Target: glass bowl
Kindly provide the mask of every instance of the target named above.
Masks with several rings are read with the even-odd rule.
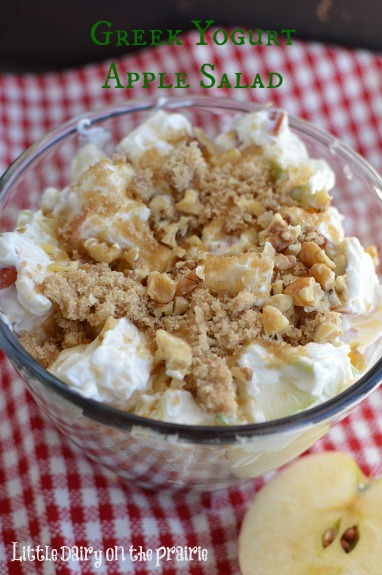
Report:
[[[5,323],[0,322],[0,345],[18,371],[35,400],[56,424],[58,428],[82,449],[86,455],[111,468],[122,478],[146,488],[171,487],[212,490],[229,486],[243,480],[259,476],[288,462],[303,452],[341,420],[374,389],[378,386],[382,378],[381,342],[374,346],[365,374],[353,385],[332,399],[305,411],[280,419],[262,423],[236,426],[194,426],[156,421],[131,414],[83,397],[43,368],[28,354]],[[0,181],[0,197],[1,231],[13,230],[20,209],[37,209],[42,191],[48,186],[63,188],[70,180],[70,164],[77,151],[89,137],[102,127],[110,135],[104,150],[111,151],[119,140],[157,108],[182,113],[212,136],[228,128],[234,116],[260,110],[263,106],[226,99],[201,97],[174,98],[132,101],[80,116],[63,125],[29,148],[11,165]],[[332,201],[345,216],[346,235],[357,235],[364,246],[375,244],[382,253],[382,191],[382,179],[367,162],[333,137],[299,119],[290,117],[291,128],[305,144],[310,156],[326,159],[337,177]]]

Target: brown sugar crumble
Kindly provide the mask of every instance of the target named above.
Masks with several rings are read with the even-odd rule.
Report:
[[[237,382],[240,377],[250,378],[250,371],[238,367],[237,356],[248,343],[256,342],[284,350],[311,342],[332,342],[341,332],[341,314],[337,311],[346,285],[341,254],[325,252],[327,241],[319,231],[320,225],[328,220],[327,211],[330,201],[327,193],[315,194],[314,200],[302,192],[311,172],[295,174],[292,168],[281,174],[272,161],[264,157],[259,146],[238,145],[227,152],[197,128],[193,135],[183,134],[168,140],[174,148],[163,159],[154,148],[148,150],[134,163],[120,153],[111,159],[105,157],[89,167],[70,188],[77,201],[75,210],[68,205],[45,211],[64,255],[40,285],[41,293],[52,302],[52,313],[44,326],[22,334],[20,340],[30,354],[45,367],[50,366],[62,350],[93,341],[99,334],[108,318],[126,318],[146,335],[154,358],[153,392],[178,386],[191,392],[197,404],[207,413],[233,415],[238,411]],[[175,365],[184,379],[169,376],[169,365]]]

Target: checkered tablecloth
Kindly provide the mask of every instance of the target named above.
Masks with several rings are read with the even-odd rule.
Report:
[[[265,479],[259,479],[228,490],[208,494],[192,493],[146,493],[123,483],[111,472],[90,461],[71,444],[41,412],[5,358],[1,356],[0,419],[0,575],[16,575],[94,573],[116,575],[127,573],[142,575],[153,573],[173,575],[238,575],[237,539],[242,518],[252,498]],[[190,88],[182,90],[134,89],[102,89],[110,64],[106,62],[68,71],[38,75],[0,75],[0,174],[22,150],[49,130],[78,113],[131,98],[195,93],[262,102],[269,101],[330,131],[364,155],[378,170],[382,171],[382,55],[294,40],[293,46],[235,46],[228,43],[222,46],[196,46],[196,34],[190,33],[183,37],[183,46],[160,46],[118,59],[116,63],[119,70],[165,72],[187,71]],[[112,560],[97,568],[89,561],[72,561],[59,568],[54,562],[12,562],[12,542],[46,545],[52,548],[80,546],[107,549],[117,545],[155,549],[175,546],[200,546],[208,550],[208,560],[187,562],[167,561],[159,567],[142,560],[134,562]],[[353,455],[367,473],[382,475],[382,390],[377,390],[342,423],[334,428],[313,450],[338,449]],[[206,62],[215,64],[215,74],[243,72],[242,82],[251,81],[257,72],[277,71],[283,75],[283,85],[277,89],[201,89],[200,66]]]

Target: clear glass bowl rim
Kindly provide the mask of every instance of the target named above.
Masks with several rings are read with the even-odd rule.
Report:
[[[342,419],[348,412],[378,386],[382,378],[382,358],[378,360],[372,368],[354,384],[333,398],[314,407],[282,418],[259,423],[229,426],[208,426],[180,424],[151,419],[136,415],[82,396],[50,373],[32,358],[21,345],[13,333],[4,322],[0,320],[0,346],[8,357],[22,370],[26,368],[29,374],[38,379],[47,389],[56,393],[82,410],[84,416],[109,426],[121,429],[148,432],[165,436],[174,436],[178,439],[197,444],[211,443],[220,444],[239,443],[247,438],[285,432],[292,432],[305,427],[330,420]],[[251,102],[244,102],[230,98],[199,96],[174,97],[150,98],[131,100],[118,104],[112,104],[101,109],[80,114],[50,132],[40,140],[27,148],[9,167],[0,179],[0,211],[7,192],[24,172],[36,159],[50,148],[76,132],[79,121],[89,119],[92,127],[107,119],[134,112],[140,112],[158,109],[198,108],[206,111],[218,109],[228,110],[239,113],[247,113],[265,109],[278,112],[278,108]],[[369,180],[373,186],[377,195],[382,199],[382,179],[376,171],[364,158],[341,142],[335,137],[301,119],[288,114],[291,127],[324,145],[331,147],[340,158],[358,168]]]

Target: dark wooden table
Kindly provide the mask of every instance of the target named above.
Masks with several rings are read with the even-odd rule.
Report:
[[[297,37],[382,51],[382,36],[380,29],[382,22],[382,0],[287,0],[262,2],[243,0],[177,0],[173,2],[154,0],[66,0],[59,2],[48,0],[0,0],[0,71],[32,71],[57,69],[112,57],[138,48],[134,47],[98,46],[90,39],[90,28],[98,19],[111,21],[114,30],[119,29],[191,29],[191,19],[214,19],[217,26],[241,26],[279,30],[283,28],[296,28]]]

